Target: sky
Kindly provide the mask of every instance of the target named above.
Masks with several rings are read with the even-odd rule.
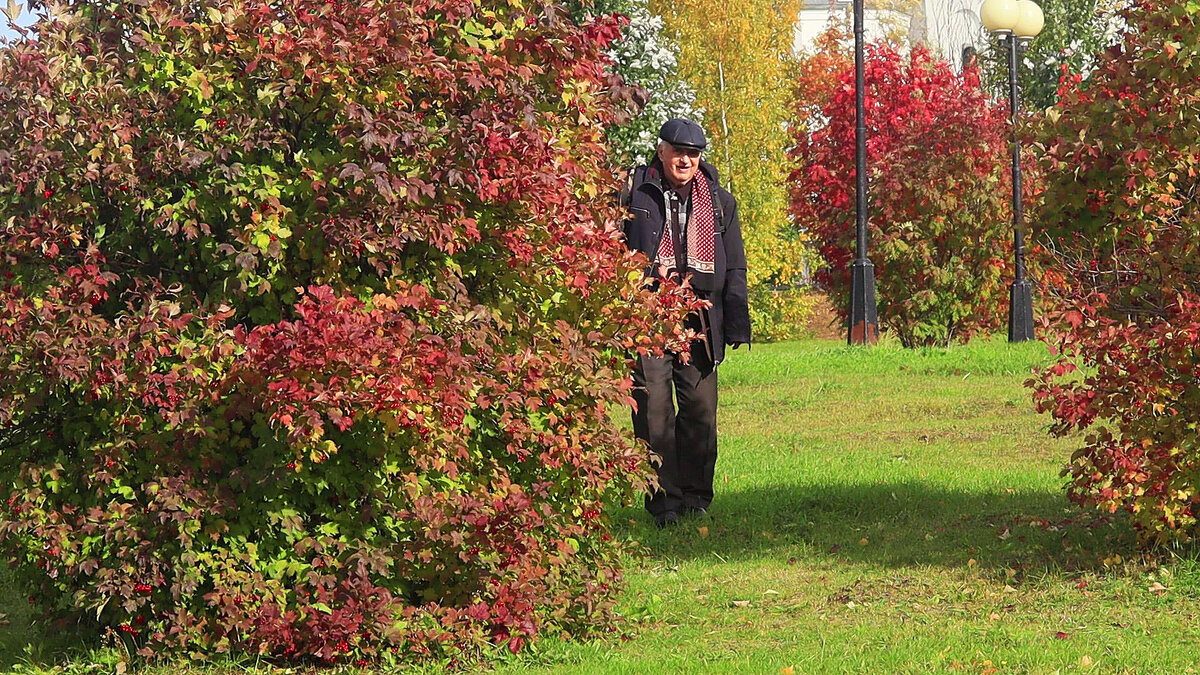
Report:
[[[14,33],[9,26],[9,19],[2,13],[0,13],[0,38],[9,38],[14,36]],[[28,13],[24,6],[25,3],[17,1],[17,4],[22,6],[23,10],[19,18],[18,23],[25,25],[29,25],[32,21],[32,15]],[[0,9],[8,4],[6,0],[0,0]]]

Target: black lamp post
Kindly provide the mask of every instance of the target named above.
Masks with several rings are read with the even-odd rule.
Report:
[[[864,76],[864,0],[853,0],[855,53],[856,145],[855,167],[856,183],[856,216],[857,256],[852,266],[852,288],[848,332],[848,344],[874,345],[878,338],[878,322],[875,286],[874,267],[867,255],[867,237],[868,179],[867,174]]]
[[[1013,221],[1015,276],[1010,291],[1009,326],[1009,342],[1021,342],[1034,339],[1034,330],[1031,287],[1026,275],[1024,255],[1024,233],[1020,155],[1020,147],[1016,132],[1018,109],[1017,65],[1020,48],[1037,36],[1044,24],[1044,16],[1039,6],[1031,0],[985,0],[979,13],[985,28],[997,37],[1008,53],[1010,116],[1012,127],[1011,151],[1012,155]]]

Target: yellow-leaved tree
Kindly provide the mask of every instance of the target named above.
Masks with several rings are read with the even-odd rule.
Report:
[[[805,330],[812,312],[813,300],[802,288],[805,258],[810,255],[801,236],[788,224],[786,187],[789,107],[793,89],[789,74],[794,25],[803,0],[728,0],[721,2],[694,0],[651,0],[651,10],[663,17],[668,34],[680,47],[679,73],[696,91],[696,106],[704,110],[704,126],[710,142],[705,158],[719,168],[722,183],[737,197],[746,248],[755,338],[770,340],[793,337]]]

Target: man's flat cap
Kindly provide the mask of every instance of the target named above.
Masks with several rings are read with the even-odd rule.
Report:
[[[693,121],[681,119],[671,119],[663,124],[659,133],[659,138],[676,147],[697,149],[702,150],[706,148],[707,142],[702,128]]]

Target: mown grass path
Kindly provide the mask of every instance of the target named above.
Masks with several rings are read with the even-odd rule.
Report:
[[[891,345],[864,351],[825,341],[758,346],[749,354],[737,352],[722,369],[718,495],[710,518],[659,533],[636,508],[617,515],[621,535],[636,543],[621,611],[628,621],[625,639],[579,645],[544,643],[540,655],[501,668],[506,672],[677,673],[802,673],[983,672],[1184,672],[1200,663],[1200,569],[1193,552],[1147,559],[1136,553],[1130,531],[1119,521],[1087,527],[1090,517],[1067,504],[1059,472],[1076,443],[1049,438],[1023,384],[1033,366],[1051,358],[1042,344],[1010,345],[1000,339],[947,350],[907,351]]]
[[[890,344],[867,350],[818,341],[759,346],[738,352],[722,367],[718,493],[711,517],[659,532],[638,508],[616,510],[617,534],[631,543],[627,588],[619,607],[624,621],[613,638],[584,643],[540,642],[534,652],[495,666],[503,673],[780,673],[919,673],[1188,672],[1200,662],[1200,566],[1194,551],[1142,557],[1121,520],[1088,527],[1089,516],[1068,506],[1058,472],[1076,443],[1048,438],[1023,385],[1032,367],[1050,359],[1044,346],[995,340],[947,350],[906,351]],[[29,625],[20,598],[10,591],[0,605],[13,624],[0,628],[0,670],[20,659],[20,647],[45,635]],[[47,672],[83,673],[106,658],[93,650]],[[244,672],[243,666],[155,667],[154,674]]]

